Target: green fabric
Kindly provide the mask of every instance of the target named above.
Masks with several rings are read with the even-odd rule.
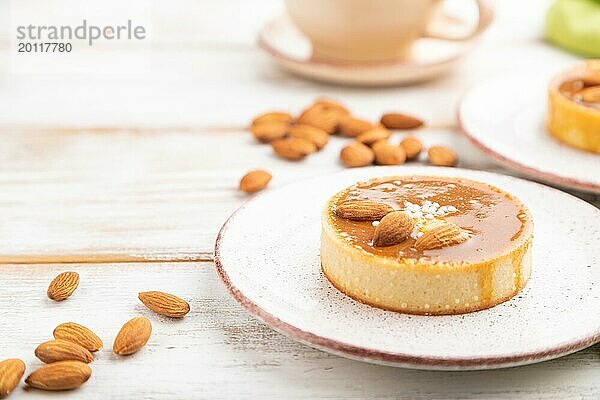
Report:
[[[600,0],[557,0],[551,7],[548,12],[546,19],[546,34],[548,39],[555,44],[569,51],[588,57],[600,57]]]

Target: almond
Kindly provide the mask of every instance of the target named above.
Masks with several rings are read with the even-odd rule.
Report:
[[[54,363],[45,365],[37,369],[26,378],[25,383],[31,387],[43,390],[54,391],[71,390],[79,387],[89,379],[92,373],[91,368],[85,363],[78,361],[60,361]]]
[[[382,126],[378,126],[362,133],[358,136],[356,138],[357,141],[363,143],[367,145],[371,145],[376,142],[384,139],[388,139],[391,135],[391,131]]]
[[[286,136],[289,128],[289,124],[285,122],[273,121],[269,122],[265,122],[256,124],[251,127],[251,131],[256,139],[264,143],[268,143],[274,140],[282,138]]]
[[[338,126],[338,130],[341,135],[348,137],[355,137],[368,130],[372,129],[376,126],[370,122],[360,119],[351,117],[350,115],[340,118]]]
[[[35,350],[36,357],[45,363],[51,363],[59,361],[65,361],[69,360],[78,361],[89,363],[93,361],[93,356],[87,349],[77,344],[62,340],[50,340],[39,345]]]
[[[116,337],[113,346],[113,352],[118,355],[130,355],[140,350],[148,341],[152,331],[152,327],[150,321],[143,317],[135,317],[123,325]]]
[[[79,277],[78,273],[74,272],[63,272],[54,278],[50,284],[47,290],[47,294],[50,299],[57,301],[62,301],[66,299],[75,291],[78,286],[79,282]]]
[[[404,150],[402,147],[393,145],[386,143],[377,142],[373,145],[373,149],[375,156],[375,162],[380,165],[400,165],[404,163],[406,159],[406,155]]]
[[[346,146],[341,150],[340,155],[340,159],[343,164],[348,167],[360,167],[372,164],[374,160],[374,154],[372,149],[365,145],[359,142],[354,142],[351,144]]]
[[[415,248],[419,251],[439,248],[459,244],[464,242],[469,238],[469,234],[458,226],[452,223],[446,222],[424,232],[422,236],[417,239],[415,243]]]
[[[422,142],[418,138],[414,136],[408,136],[401,141],[400,145],[405,151],[407,160],[412,160],[417,159],[423,148]]]
[[[378,146],[388,145],[390,144],[388,139],[381,139],[376,141],[370,145],[371,149],[375,150]]]
[[[190,308],[187,302],[177,296],[157,291],[150,291],[148,292],[142,292],[138,294],[139,299],[151,310],[161,315],[174,318],[182,318],[189,312]]]
[[[10,394],[16,387],[19,383],[25,371],[26,366],[22,360],[18,359],[6,359],[0,363],[0,399],[4,398]]]
[[[583,89],[576,94],[580,96],[581,96],[581,100],[588,103],[600,103],[600,86],[592,86],[594,87],[590,87]]]
[[[386,247],[401,243],[409,237],[415,226],[414,220],[404,211],[393,211],[384,216],[375,229],[373,240],[374,246],[381,247]]]
[[[287,112],[273,111],[271,112],[263,113],[254,118],[252,122],[252,126],[266,122],[278,122],[282,123],[289,124],[293,122],[293,116]]]
[[[414,129],[420,127],[424,125],[423,121],[419,119],[409,115],[398,113],[387,113],[382,116],[380,121],[382,125],[389,129]]]
[[[379,220],[389,213],[394,211],[392,207],[386,204],[365,200],[347,200],[336,206],[334,212],[338,217],[351,220],[360,221],[372,221]]]
[[[433,165],[440,166],[447,166],[449,167],[454,166],[458,163],[458,158],[455,152],[451,149],[447,147],[443,146],[434,146],[428,149],[428,154],[429,160]]]
[[[268,184],[272,178],[272,175],[268,172],[264,170],[253,170],[244,175],[240,181],[239,186],[239,190],[243,191],[247,193],[253,193],[261,190],[265,188]]]
[[[329,134],[333,134],[336,131],[340,117],[346,114],[335,108],[332,108],[322,104],[315,104],[303,112],[299,117],[297,123],[309,125],[323,130]]]
[[[314,153],[317,149],[314,143],[304,139],[294,138],[288,138],[284,139],[279,139],[271,142],[271,146],[277,155],[285,159],[295,161],[303,159],[308,155]]]
[[[299,124],[290,128],[289,132],[291,137],[296,138],[304,139],[314,143],[317,149],[322,149],[328,142],[329,138],[329,134],[323,130],[319,128],[308,125],[303,124]]]
[[[328,111],[335,111],[339,114],[350,114],[349,110],[342,104],[334,100],[326,98],[321,98],[316,100],[313,106],[320,107]]]
[[[86,327],[73,322],[69,322],[58,325],[54,330],[53,333],[54,338],[57,339],[71,342],[79,345],[91,352],[95,352],[103,347],[103,342],[96,334]]]

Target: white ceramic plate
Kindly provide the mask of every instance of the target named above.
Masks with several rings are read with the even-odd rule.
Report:
[[[343,62],[312,58],[312,48],[309,41],[293,24],[288,17],[280,17],[269,22],[264,26],[259,35],[258,43],[281,67],[296,74],[315,80],[345,85],[373,86],[404,85],[432,79],[439,77],[453,68],[467,53],[476,44],[476,39],[463,42],[457,42],[435,39],[418,39],[408,59],[400,61],[369,63]]]
[[[573,148],[558,141],[548,134],[545,127],[547,100],[547,86],[550,76],[533,76],[525,74],[506,77],[484,83],[470,90],[459,105],[458,118],[463,131],[475,145],[501,164],[536,179],[556,185],[592,192],[600,193],[600,155]]]
[[[479,369],[504,367],[532,363],[554,358],[579,350],[600,341],[600,210],[581,200],[552,188],[512,177],[470,170],[428,167],[373,167],[347,171],[293,184],[259,194],[237,210],[223,226],[216,243],[215,258],[218,273],[233,297],[251,313],[279,332],[308,345],[353,359],[396,366],[425,369]],[[487,310],[456,316],[416,316],[381,310],[352,300],[334,288],[322,274],[319,260],[320,212],[326,200],[336,192],[358,181],[373,177],[405,174],[461,176],[495,185],[516,195],[529,206],[534,219],[535,231],[532,277],[524,290],[511,300]]]

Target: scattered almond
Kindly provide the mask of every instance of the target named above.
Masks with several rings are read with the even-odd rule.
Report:
[[[414,136],[408,136],[401,141],[400,145],[405,151],[407,160],[412,160],[417,159],[423,148],[422,142],[418,138]]]
[[[339,119],[338,130],[341,135],[348,137],[355,137],[368,130],[372,129],[376,126],[370,122],[347,115]]]
[[[594,87],[590,87],[583,89],[577,93],[581,98],[584,102],[591,103],[600,103],[600,86],[592,86]]]
[[[430,230],[424,232],[424,234],[415,241],[415,248],[419,251],[439,248],[459,244],[464,242],[469,238],[469,234],[458,226],[452,223],[447,222],[437,226]]]
[[[379,146],[388,145],[390,144],[388,139],[380,139],[371,144],[370,146],[375,152],[375,149]]]
[[[288,133],[289,125],[287,122],[272,121],[270,122],[264,122],[256,124],[251,126],[251,131],[256,139],[262,142],[267,143],[271,142],[271,141],[285,137]]]
[[[113,352],[118,355],[129,355],[138,351],[146,344],[150,337],[152,331],[152,327],[150,321],[143,317],[135,317],[123,325],[116,337],[113,346]]]
[[[37,369],[26,378],[25,383],[31,387],[43,390],[54,391],[71,390],[77,388],[87,381],[91,377],[92,371],[88,364],[78,361],[60,361],[54,363],[45,365]]]
[[[404,211],[393,211],[384,216],[375,229],[373,240],[374,246],[381,247],[386,247],[401,243],[408,238],[415,226],[414,220]]]
[[[91,352],[95,352],[103,347],[103,342],[96,334],[86,327],[73,322],[67,322],[57,326],[53,331],[53,335],[55,339],[68,341],[79,345]]]
[[[423,126],[424,122],[419,119],[409,115],[398,113],[387,113],[382,116],[380,121],[382,125],[389,129],[414,129]]]
[[[78,273],[74,272],[63,272],[54,278],[50,284],[47,290],[47,294],[50,299],[57,301],[62,301],[66,299],[77,289],[79,282],[79,277]]]
[[[365,200],[347,200],[336,206],[334,212],[338,217],[351,220],[360,221],[372,221],[379,220],[389,213],[394,211],[392,207],[386,204]]]
[[[335,133],[338,125],[338,121],[343,114],[342,112],[335,108],[328,107],[322,104],[315,104],[303,112],[299,117],[297,123],[309,125],[323,130],[329,134]]]
[[[267,122],[278,122],[288,124],[292,123],[294,119],[292,115],[286,112],[272,111],[274,112],[269,112],[261,114],[253,119],[252,125],[255,125]]]
[[[320,98],[315,101],[314,106],[322,107],[324,109],[328,111],[335,111],[340,114],[349,114],[350,112],[345,106],[338,102],[334,100],[326,98]]]
[[[268,184],[272,178],[272,175],[268,172],[264,170],[253,170],[244,175],[240,181],[239,186],[239,190],[243,191],[247,193],[253,193],[261,190],[265,188]]]
[[[322,149],[328,142],[329,138],[329,134],[323,130],[319,128],[308,125],[302,124],[298,124],[290,128],[289,132],[291,137],[296,138],[304,139],[314,143],[317,149]]]
[[[447,147],[443,146],[434,146],[429,148],[428,153],[429,160],[433,165],[440,166],[446,166],[451,167],[456,165],[458,161],[458,158],[455,152],[451,149]]]
[[[78,361],[89,363],[93,361],[93,356],[87,349],[77,344],[63,340],[50,340],[39,345],[35,350],[36,357],[45,363],[51,363],[59,361],[65,361],[69,360]]]
[[[360,167],[372,164],[374,160],[374,154],[373,150],[364,144],[356,141],[351,144],[346,146],[341,150],[340,155],[340,159],[343,164],[348,167]]]
[[[378,126],[362,133],[356,137],[356,140],[367,145],[371,145],[376,142],[382,140],[387,139],[391,136],[391,131],[382,126]]]
[[[0,362],[0,399],[4,398],[10,394],[16,387],[19,383],[25,371],[26,367],[23,361],[19,359],[7,359]]]
[[[271,145],[276,154],[281,157],[288,160],[300,160],[304,158],[308,155],[314,153],[317,149],[316,145],[312,142],[305,139],[295,138],[288,138],[284,139],[279,139],[271,142]]]
[[[147,292],[142,292],[137,295],[142,302],[142,303],[151,310],[161,315],[174,318],[182,318],[189,312],[190,308],[187,302],[177,296],[157,291],[151,291]]]
[[[380,165],[400,165],[404,163],[406,159],[406,154],[404,150],[401,146],[397,146],[386,143],[377,142],[373,145],[373,149],[375,156],[375,162]]]

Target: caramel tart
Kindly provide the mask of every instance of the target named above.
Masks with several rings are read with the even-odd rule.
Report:
[[[559,140],[574,147],[600,154],[600,60],[590,60],[577,67],[552,79],[548,88],[549,104],[547,125],[549,133]]]
[[[327,203],[322,212],[321,261],[324,274],[334,286],[347,295],[361,302],[384,309],[415,314],[460,314],[488,308],[510,299],[526,285],[531,273],[531,246],[533,238],[533,224],[531,216],[524,204],[511,194],[487,184],[460,178],[424,176],[399,176],[374,179],[356,184],[336,194]]]

